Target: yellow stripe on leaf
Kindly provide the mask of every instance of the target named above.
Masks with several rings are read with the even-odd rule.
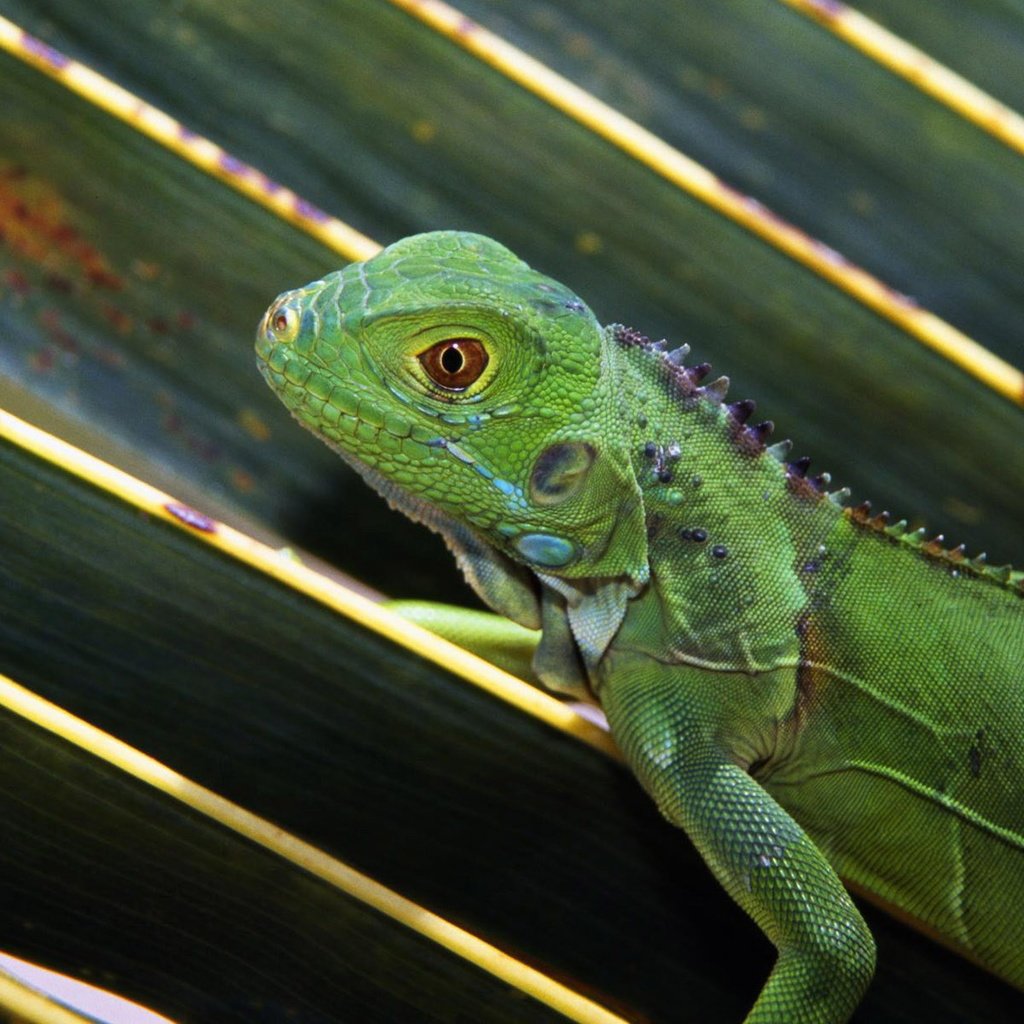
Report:
[[[1024,406],[1024,373],[917,303],[777,216],[752,197],[731,188],[708,169],[554,71],[487,30],[441,0],[389,0],[418,19],[676,185],[804,265],[1014,403]],[[381,245],[316,207],[165,114],[79,62],[74,61],[0,16],[0,48],[47,74],[62,84],[313,236],[349,260],[369,259]]]
[[[23,1024],[90,1024],[95,1018],[81,1015],[55,1002],[42,993],[17,979],[5,971],[0,970],[0,1017]]]
[[[1001,141],[1010,148],[1024,155],[1024,118],[1019,114],[924,52],[891,32],[878,23],[838,0],[779,0],[821,24],[835,35]]]
[[[992,353],[970,337],[817,240],[772,213],[756,199],[733,189],[708,169],[635,122],[440,0],[389,0],[394,6],[401,8],[599,136],[601,136],[664,178],[743,227],[827,280],[1014,403],[1024,406],[1024,373]]]
[[[625,1024],[623,1019],[550,978],[315,847],[175,771],[160,762],[42,698],[0,674],[0,706],[59,737],[277,855],[411,929],[580,1024]],[[76,1024],[81,1019],[74,1015],[66,1020],[52,1018],[52,1024]]]
[[[72,59],[26,32],[9,20],[0,15],[0,48],[51,77],[88,102],[114,116],[205,172],[224,182],[248,198],[304,231],[348,260],[355,261],[369,258],[381,249],[380,245],[345,223],[321,210],[250,165],[238,159],[210,140],[196,134],[181,123],[80,62]]]
[[[167,494],[0,409],[0,437],[143,511],[189,532],[195,538],[332,609],[363,626],[442,667],[522,711],[615,757],[618,751],[606,731],[586,720],[566,705],[473,654],[404,619],[392,611],[274,549],[178,501]]]

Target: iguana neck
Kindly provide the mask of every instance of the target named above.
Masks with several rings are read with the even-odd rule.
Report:
[[[806,461],[783,462],[786,446],[765,447],[771,424],[746,425],[754,404],[747,402],[725,404],[726,379],[701,386],[708,366],[685,367],[685,349],[670,353],[627,328],[610,327],[607,339],[615,354],[621,398],[631,417],[632,463],[643,497],[649,551],[650,585],[632,604],[615,645],[648,652],[662,660],[692,662],[727,671],[759,671],[799,661],[803,626],[824,581],[841,558],[845,536],[839,494],[832,499],[823,492],[827,477],[808,479]]]

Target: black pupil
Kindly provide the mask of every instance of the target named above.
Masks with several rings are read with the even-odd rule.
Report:
[[[463,367],[465,363],[465,359],[457,345],[451,345],[442,352],[440,360],[441,366],[448,374],[453,375],[457,374]]]

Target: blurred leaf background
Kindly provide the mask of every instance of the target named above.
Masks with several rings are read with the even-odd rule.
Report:
[[[388,641],[9,441],[0,441],[0,672],[634,1020],[740,1020],[771,962],[771,951],[614,762]],[[484,231],[579,291],[602,317],[692,345],[823,469],[855,493],[1003,561],[1024,562],[1019,499],[1024,487],[1021,409],[906,333],[386,0],[0,2],[0,13],[380,243],[439,226]],[[340,255],[10,54],[0,54],[0,405],[229,523],[390,595],[473,601],[437,539],[386,510],[327,450],[293,425],[254,371],[250,336],[273,296],[339,266]],[[1021,155],[778,0],[630,4],[475,0],[460,9],[1013,364],[1024,363],[1024,178]],[[180,1021],[556,1020],[554,1011],[80,749],[2,710],[0,947],[127,994]],[[858,1021],[1019,1020],[1020,996],[875,913],[880,973]],[[876,1],[861,8],[1011,106],[1023,105],[1024,10],[998,0]]]

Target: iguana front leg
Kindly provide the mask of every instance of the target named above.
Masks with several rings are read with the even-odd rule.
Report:
[[[538,684],[532,665],[534,654],[540,641],[540,631],[526,628],[494,613],[435,602],[407,600],[389,600],[386,605],[407,620],[413,622],[482,657],[519,678]]]
[[[796,822],[738,764],[711,696],[722,677],[685,666],[649,665],[631,660],[631,667],[614,671],[602,691],[602,703],[618,742],[631,765],[668,820],[685,830],[721,883],[779,949],[779,959],[746,1024],[836,1024],[849,1018],[874,972],[874,946],[868,928],[827,860]],[[388,604],[405,617],[524,677],[533,677],[530,663],[540,635],[491,613],[426,602],[396,601]]]
[[[746,773],[731,750],[736,729],[712,709],[725,681],[721,674],[651,662],[650,670],[613,671],[600,696],[613,733],[631,766],[669,821],[685,830],[722,885],[778,948],[779,958],[746,1022],[750,1024],[839,1024],[849,1018],[873,975],[875,954],[872,935],[828,861],[797,823]]]

